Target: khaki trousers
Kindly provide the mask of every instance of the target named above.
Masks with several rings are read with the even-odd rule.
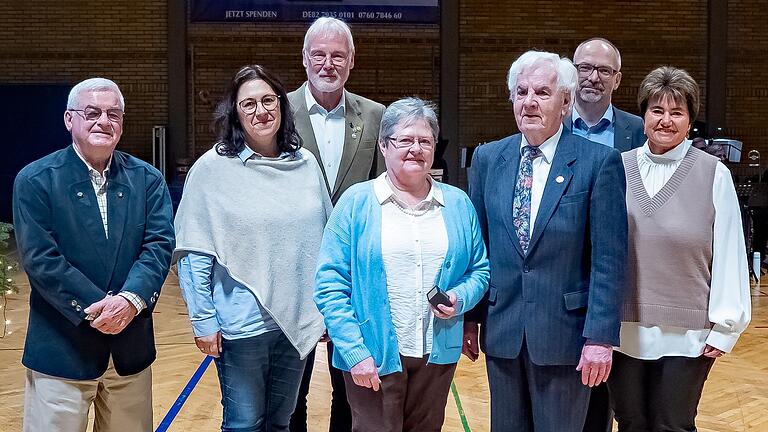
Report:
[[[118,376],[111,361],[103,376],[93,380],[71,380],[51,376],[27,369],[23,426],[24,432],[86,432],[89,412],[92,403],[95,409],[94,424],[94,432],[147,432],[153,429],[151,385],[152,377],[150,366],[138,374],[127,376]]]

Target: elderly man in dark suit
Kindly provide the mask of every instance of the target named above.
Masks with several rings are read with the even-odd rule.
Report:
[[[475,151],[470,178],[470,196],[477,210],[488,248],[491,267],[490,293],[474,314],[481,324],[481,348],[485,351],[491,396],[491,431],[581,432],[583,426],[591,387],[606,380],[611,368],[612,348],[618,344],[627,237],[624,172],[618,151],[574,135],[563,129],[563,118],[570,110],[576,85],[576,69],[569,60],[550,53],[528,51],[510,66],[508,85],[517,125],[522,133],[482,146]],[[465,324],[465,354],[477,358],[477,323]]]
[[[621,110],[612,104],[612,94],[619,86],[622,78],[621,67],[621,56],[617,47],[605,38],[591,38],[581,43],[574,52],[574,61],[578,74],[578,83],[572,114],[565,119],[564,126],[575,134],[623,152],[643,146],[646,139],[643,126],[643,120],[639,117]],[[612,411],[610,407],[608,391],[605,383],[592,388],[589,408],[583,432],[610,432],[612,428]]]
[[[354,65],[355,49],[351,31],[345,23],[337,19],[325,17],[315,21],[306,32],[302,54],[302,60],[308,80],[296,90],[287,95],[295,117],[296,128],[303,141],[303,146],[314,154],[322,170],[331,200],[335,204],[346,189],[359,182],[374,178],[385,170],[384,159],[376,152],[381,119],[385,107],[381,104],[347,91],[344,87]],[[333,390],[330,423],[330,432],[347,432],[351,430],[351,410],[347,402],[343,373],[331,365],[332,344],[328,342],[328,362]],[[305,432],[307,398],[315,354],[314,350],[308,358],[296,408],[289,427],[292,432]]]
[[[24,431],[85,431],[91,404],[95,406],[95,431],[145,432],[152,429],[151,364],[156,356],[151,315],[168,271],[174,240],[171,202],[165,182],[160,173],[150,165],[115,149],[122,133],[124,106],[123,96],[115,83],[104,78],[92,78],[79,83],[71,89],[64,117],[65,125],[72,135],[73,144],[26,166],[16,177],[13,198],[14,221],[20,258],[31,285],[29,324],[22,362],[27,367],[24,424]]]

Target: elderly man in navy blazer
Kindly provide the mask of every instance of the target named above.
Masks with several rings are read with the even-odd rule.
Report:
[[[516,122],[521,133],[479,147],[475,152],[470,175],[470,191],[488,247],[491,270],[490,292],[472,316],[481,323],[481,347],[485,353],[491,396],[491,431],[581,432],[584,423],[591,387],[606,380],[611,369],[612,347],[618,345],[627,238],[624,173],[619,152],[563,130],[563,119],[570,111],[576,85],[577,70],[569,60],[550,53],[530,51],[519,57],[509,68],[508,85]],[[477,357],[477,323],[466,323],[464,352],[471,358]]]
[[[151,364],[156,356],[151,315],[168,271],[174,243],[171,200],[163,176],[150,165],[115,149],[122,133],[124,106],[123,96],[115,83],[104,78],[92,78],[79,83],[71,89],[64,117],[65,125],[72,135],[73,144],[27,165],[17,176],[14,185],[13,208],[19,255],[31,285],[29,322],[22,362],[27,368],[24,419],[24,431],[85,431],[91,404],[95,407],[95,431],[143,432],[152,430]]]

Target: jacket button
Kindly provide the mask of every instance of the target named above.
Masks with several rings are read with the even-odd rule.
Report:
[[[523,271],[525,273],[529,273],[530,270],[528,266],[524,266]]]
[[[72,307],[74,307],[78,305],[77,301],[76,300],[72,300],[70,304],[71,304]]]
[[[77,305],[75,308],[76,311],[79,312],[82,310],[81,306]]]
[[[451,267],[451,262],[449,261],[447,262],[446,263],[446,269],[450,269]]]

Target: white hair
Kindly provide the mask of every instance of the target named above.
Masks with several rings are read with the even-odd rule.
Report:
[[[118,95],[120,109],[124,110],[125,107],[124,98],[119,88],[116,83],[108,79],[99,77],[95,77],[84,80],[75,85],[70,91],[67,102],[67,109],[73,109],[80,108],[77,106],[79,95],[84,92],[105,91],[113,91]]]
[[[509,68],[508,77],[508,88],[510,92],[510,100],[512,100],[516,91],[518,76],[524,70],[543,63],[548,64],[557,72],[557,89],[566,92],[569,96],[570,105],[572,104],[575,96],[575,92],[577,85],[577,71],[571,60],[553,53],[532,50],[526,52],[516,59]]]
[[[341,36],[345,38],[351,55],[354,55],[355,49],[352,34],[348,25],[344,22],[338,19],[330,17],[322,17],[314,21],[307,31],[304,38],[303,51],[308,53],[310,42],[316,37],[320,37]]]

